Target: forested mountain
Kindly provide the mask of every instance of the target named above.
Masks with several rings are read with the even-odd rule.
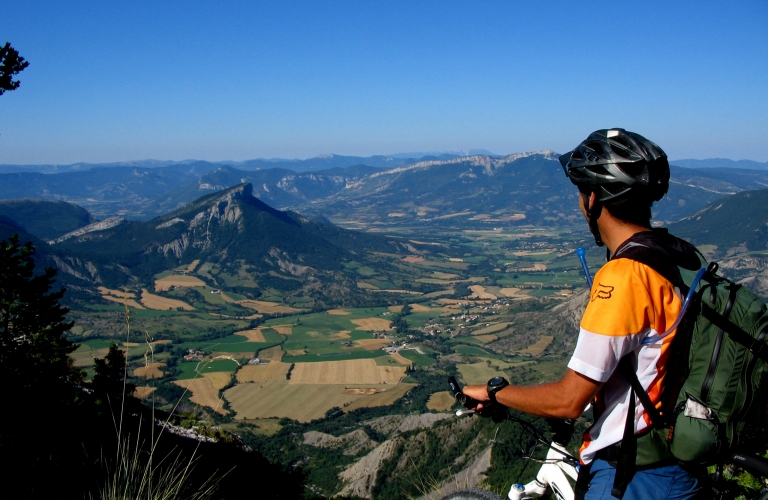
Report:
[[[674,233],[698,245],[714,245],[718,247],[718,254],[724,254],[748,251],[764,251],[768,249],[768,189],[741,192],[714,202],[692,215],[670,226]]]
[[[57,238],[69,232],[93,222],[93,218],[89,212],[81,207],[66,202],[31,199],[24,199],[20,200],[6,200],[0,201],[0,217],[5,217],[26,231],[43,240],[49,240]]]
[[[150,286],[156,274],[196,260],[218,264],[232,273],[251,280],[254,291],[267,281],[273,289],[316,288],[325,281],[334,285],[323,288],[322,294],[356,292],[356,284],[340,274],[346,262],[362,259],[368,251],[391,252],[398,249],[398,244],[379,236],[344,230],[331,225],[314,222],[295,213],[275,210],[253,196],[251,184],[244,184],[223,191],[210,194],[173,212],[147,222],[126,221],[116,226],[75,236],[52,246],[50,251],[56,254],[60,268],[71,275],[95,283],[116,287],[129,283]]]

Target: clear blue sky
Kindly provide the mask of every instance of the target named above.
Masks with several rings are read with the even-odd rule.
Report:
[[[542,149],[569,150],[596,128],[621,127],[641,133],[660,144],[673,159],[723,157],[768,161],[768,1],[751,1],[536,2],[524,1],[326,1],[222,2],[211,1],[41,2],[26,0],[4,6],[0,22],[0,44],[9,41],[31,64],[20,76],[22,87],[0,97],[0,163],[63,163],[158,159],[238,160],[262,157],[306,158],[325,153],[356,155],[482,148],[501,154]]]

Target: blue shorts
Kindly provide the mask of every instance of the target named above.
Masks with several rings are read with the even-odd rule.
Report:
[[[662,467],[637,471],[630,482],[622,500],[650,500],[673,499],[678,500],[700,498],[704,498],[701,486],[699,480],[677,465],[671,465]],[[611,494],[616,470],[606,461],[598,459],[593,462],[590,471],[591,480],[584,500],[615,499]]]

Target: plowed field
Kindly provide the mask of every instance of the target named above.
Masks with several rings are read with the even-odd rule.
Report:
[[[376,331],[385,331],[391,329],[391,321],[379,318],[365,318],[361,319],[355,319],[349,320],[354,324],[358,325],[358,328],[355,330]]]
[[[333,361],[306,363],[296,363],[291,374],[290,384],[292,384],[397,384],[405,374],[405,367],[397,367],[377,366],[373,359],[360,359],[356,360]]]
[[[223,415],[228,414],[228,411],[222,408],[222,402],[219,398],[218,392],[213,386],[211,382],[207,377],[176,381],[174,383],[192,392],[191,401],[202,406],[206,406]]]
[[[204,377],[210,381],[214,389],[219,390],[225,387],[230,383],[232,378],[232,374],[227,372],[212,372],[208,373],[204,373]]]
[[[240,368],[236,374],[236,378],[239,383],[263,383],[272,380],[286,380],[286,376],[291,365],[290,363],[272,362],[267,365],[246,365]]]
[[[155,291],[167,291],[171,289],[171,287],[203,287],[207,284],[197,277],[185,275],[171,275],[155,281]]]
[[[430,397],[426,405],[428,409],[435,411],[446,411],[452,408],[456,401],[452,394],[447,391],[440,391],[442,392],[433,393]]]
[[[187,311],[195,310],[195,308],[185,302],[179,300],[162,297],[151,293],[146,289],[142,289],[142,294],[141,301],[148,309],[163,310],[170,310],[181,309]]]
[[[261,330],[257,328],[257,329],[235,332],[236,335],[243,336],[247,338],[249,342],[267,342]]]
[[[528,354],[536,356],[542,354],[546,349],[552,342],[554,338],[553,336],[542,336],[536,343],[527,348],[518,352],[521,354]]]
[[[364,396],[342,409],[346,412],[352,411],[358,408],[387,406],[392,404],[406,394],[405,393],[417,385],[415,384],[401,383],[394,387],[385,391],[369,396]]]
[[[238,384],[225,392],[225,396],[236,414],[236,419],[277,418],[287,417],[303,422],[308,422],[314,419],[322,417],[332,407],[343,407],[363,397],[377,397],[348,394],[344,394],[345,387],[341,385],[289,384],[287,380],[271,380],[260,384],[254,383]]]

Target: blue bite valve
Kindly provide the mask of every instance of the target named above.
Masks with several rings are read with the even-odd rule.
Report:
[[[590,274],[586,260],[586,251],[584,247],[580,247],[576,249],[576,253],[581,263],[585,276],[588,286],[591,290],[592,286],[592,278]]]

